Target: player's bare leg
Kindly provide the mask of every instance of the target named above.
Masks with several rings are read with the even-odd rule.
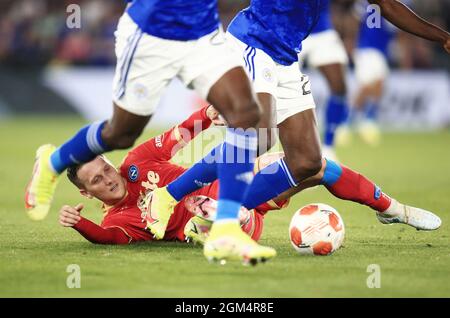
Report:
[[[318,69],[324,76],[327,80],[332,97],[326,110],[324,143],[322,149],[323,156],[337,161],[337,157],[335,151],[335,135],[342,124],[346,122],[348,114],[348,106],[346,101],[347,97],[347,89],[345,73],[346,69],[345,65],[337,63],[320,66]]]
[[[211,87],[208,97],[208,100],[224,118],[230,127],[241,127],[246,129],[256,125],[261,115],[259,107],[253,97],[250,84],[242,68],[235,68],[226,73],[220,80]],[[147,224],[150,231],[154,234],[157,239],[163,239],[167,224],[174,207],[178,202],[169,192],[166,187],[154,189],[150,210],[150,214],[147,218]],[[243,76],[245,76],[244,85],[239,85],[243,80]]]
[[[125,110],[114,104],[114,109],[112,118],[105,125],[102,131],[102,138],[109,148],[110,150],[125,149],[132,147],[137,139],[142,133],[142,132],[150,120],[151,116],[141,116],[133,114]]]
[[[380,131],[378,125],[376,121],[376,115],[378,105],[383,95],[384,85],[384,80],[378,80],[374,82],[363,86],[362,86],[357,95],[355,99],[355,109],[360,112],[364,113],[364,118],[358,126],[358,131],[363,141],[370,145],[375,146],[379,144],[380,140]],[[368,103],[370,109],[364,109]]]
[[[39,148],[36,153],[36,159],[31,179],[28,184],[25,195],[25,204],[27,213],[30,218],[34,220],[41,220],[45,218],[49,212],[57,184],[59,174],[64,171],[67,167],[78,162],[86,162],[94,158],[99,154],[116,149],[125,149],[131,147],[149,120],[150,116],[138,116],[130,113],[114,105],[114,114],[110,121],[103,123],[95,123],[82,129],[70,140],[58,149],[52,145],[44,145]],[[62,148],[66,159],[61,159],[61,154],[56,155],[57,159],[58,167],[56,168],[52,159]],[[99,139],[100,139],[103,146],[99,145]],[[97,128],[97,132],[93,131]]]
[[[322,157],[320,141],[315,113],[314,109],[308,109],[292,116],[279,124],[279,137],[285,153],[285,160],[290,172],[296,181],[300,182],[318,174],[322,167]]]
[[[363,176],[345,167],[346,170],[350,172],[346,180],[341,180],[342,186],[336,185],[329,186],[325,185],[328,190],[334,195],[342,199],[357,202],[368,206],[376,210],[376,215],[379,221],[384,224],[389,224],[400,223],[409,225],[419,230],[437,230],[441,225],[441,221],[439,217],[430,211],[402,204],[396,200],[381,193],[381,190],[370,181]],[[273,200],[277,202],[284,201],[305,189],[320,185],[324,185],[324,176],[328,173],[335,174],[334,166],[337,164],[323,158],[321,171],[315,175],[301,182],[297,186],[286,191]],[[383,208],[374,200],[377,195],[381,197],[389,198],[389,203]],[[348,188],[344,191],[338,187]]]
[[[261,119],[258,124],[258,138],[259,142],[258,155],[259,157],[269,150],[275,145],[277,139],[278,133],[277,135],[276,103],[275,98],[271,94],[265,93],[258,93],[257,97],[261,107],[262,111]]]
[[[256,127],[262,118],[262,111],[256,100],[249,80],[243,68],[235,68],[223,76],[211,89],[209,93],[208,99],[224,117],[230,127],[247,129],[252,127]],[[247,264],[255,264],[261,261],[263,262],[277,255],[274,249],[260,245],[250,238],[240,227],[238,220],[234,222],[216,221],[213,225],[210,234],[205,243],[204,250],[204,254],[209,260],[222,262],[228,259],[234,259],[239,260]],[[219,193],[219,205],[220,205],[221,196]],[[270,115],[264,118],[270,120]],[[219,207],[218,216],[219,218],[220,208]]]
[[[433,230],[439,228],[441,224],[440,218],[428,211],[404,205],[389,197],[374,183],[362,175],[340,164],[328,159],[322,159],[320,152],[320,147],[315,118],[314,110],[307,110],[290,117],[279,125],[280,140],[286,155],[284,161],[288,169],[277,161],[263,169],[254,179],[259,181],[253,183],[245,203],[247,208],[253,208],[276,196],[275,201],[284,201],[296,193],[307,188],[319,185],[324,185],[334,195],[339,198],[356,202],[368,206],[377,211],[377,216],[382,223],[404,223],[412,226],[420,230]],[[289,173],[296,183],[295,185],[278,187],[277,182],[284,177],[275,171],[272,175],[266,174],[272,170],[270,166],[281,168],[285,173]],[[272,195],[281,189],[285,188],[276,195]],[[256,203],[254,197],[258,197]]]
[[[224,74],[211,88],[207,98],[224,118],[230,128],[241,128],[245,130],[249,128],[256,127],[261,118],[261,110],[253,93],[250,81],[242,67],[236,67]],[[253,264],[273,257],[277,254],[274,249],[260,246],[241,230],[237,217],[232,216],[225,218],[220,218],[221,210],[220,203],[225,192],[234,190],[230,187],[220,187],[223,192],[219,194],[218,220],[213,225],[209,236],[205,243],[204,254],[208,259],[213,261],[240,260],[244,262]],[[177,202],[166,187],[154,191],[150,210],[159,214],[157,219],[153,217],[153,222],[147,222],[148,226],[157,239],[163,237],[171,211]],[[234,201],[232,209],[241,198],[237,198],[224,200],[223,207],[228,206],[228,202]],[[231,168],[233,166],[228,163],[221,163]],[[219,180],[221,180],[220,168],[218,169]],[[245,176],[252,170],[244,172]],[[165,215],[163,220],[161,222],[161,215]],[[243,197],[243,192],[238,195]],[[182,179],[183,175],[176,182]]]
[[[256,99],[256,97],[252,89],[251,84],[243,68],[241,67],[236,67],[226,73],[211,87],[207,99],[225,119],[229,127],[246,129],[256,127],[262,117],[262,110]]]

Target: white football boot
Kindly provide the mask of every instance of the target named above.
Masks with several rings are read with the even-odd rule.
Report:
[[[441,219],[436,215],[431,212],[418,208],[405,205],[400,203],[392,198],[391,206],[383,213],[377,211],[377,217],[380,222],[384,224],[403,223],[412,226],[418,230],[422,230],[429,231],[438,229],[441,225]]]

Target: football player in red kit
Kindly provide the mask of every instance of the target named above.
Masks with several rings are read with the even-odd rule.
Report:
[[[213,121],[219,122],[218,114],[211,105],[192,114],[186,121],[163,134],[151,139],[129,152],[121,166],[116,170],[104,156],[98,156],[93,161],[67,169],[69,179],[80,189],[81,194],[90,198],[96,198],[104,203],[105,215],[100,226],[80,216],[83,205],[73,207],[65,206],[60,210],[60,222],[63,226],[72,227],[91,242],[109,244],[125,244],[133,242],[153,240],[153,236],[147,229],[147,210],[152,198],[153,190],[163,187],[182,175],[186,169],[169,161],[173,155],[200,132],[210,126]],[[362,175],[342,165],[323,159],[324,164],[320,172],[315,176],[307,179],[295,187],[280,194],[275,198],[258,206],[253,202],[255,196],[266,188],[256,187],[253,182],[244,204],[248,208],[257,207],[252,210],[240,208],[239,219],[243,230],[255,240],[259,239],[262,231],[264,214],[268,211],[284,207],[291,196],[307,188],[322,184],[336,197],[365,205],[377,211],[376,216],[382,224],[400,223],[407,224],[419,230],[435,230],[441,226],[440,218],[428,211],[404,205],[382,192],[380,188]],[[217,181],[203,187],[180,200],[174,207],[163,239],[168,241],[191,239],[201,242],[205,240],[214,217],[219,190]],[[254,173],[259,177],[283,157],[283,153],[264,155],[256,160]],[[272,186],[266,182],[265,187]]]
[[[142,241],[151,241],[154,237],[146,228],[146,224],[143,220],[153,190],[158,187],[163,187],[181,175],[186,169],[169,161],[185,145],[200,132],[208,128],[214,122],[220,122],[217,111],[211,106],[207,106],[194,113],[185,121],[161,135],[151,139],[130,151],[117,170],[103,155],[99,156],[90,162],[69,168],[67,172],[68,177],[79,189],[81,194],[89,198],[95,198],[103,202],[104,216],[100,226],[81,216],[82,204],[73,207],[66,205],[61,208],[59,222],[66,227],[72,227],[90,242],[102,244],[125,244]],[[202,241],[211,224],[205,217],[211,218],[215,210],[215,200],[218,196],[218,182],[215,181],[182,200],[176,205],[163,239],[168,241],[192,239]],[[266,211],[283,207],[288,202],[285,200],[277,204],[274,200],[249,211],[242,207],[240,214],[241,227],[254,239],[258,240],[262,232],[263,218]],[[269,163],[278,159],[279,155],[270,154],[256,162],[255,169],[260,169]],[[202,217],[194,216],[199,213]]]

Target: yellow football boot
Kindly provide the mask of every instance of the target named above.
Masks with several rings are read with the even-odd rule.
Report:
[[[367,144],[371,146],[375,147],[379,145],[381,141],[381,132],[379,127],[376,122],[372,121],[365,121],[359,125],[358,130],[361,139]]]
[[[178,202],[171,196],[166,187],[154,189],[152,196],[152,199],[150,203],[150,207],[148,213],[146,213],[145,218],[147,225],[147,229],[149,229],[156,239],[160,240],[163,239],[169,220],[174,211],[175,206]]]
[[[213,224],[212,228],[209,235],[204,244],[204,256],[211,262],[220,262],[221,264],[225,264],[227,260],[236,260],[240,261],[245,265],[255,265],[259,262],[264,262],[276,256],[276,251],[272,248],[259,245],[246,234],[242,230],[237,222],[219,222]]]
[[[36,152],[36,158],[31,179],[27,186],[25,194],[25,205],[28,215],[31,219],[36,221],[43,220],[47,215],[51,206],[51,205],[58,181],[58,175],[53,172],[49,165],[50,156],[55,151],[56,147],[50,144],[46,144],[38,148]]]
[[[198,216],[193,216],[187,223],[184,229],[184,233],[187,242],[192,242],[204,245],[205,241],[209,234],[213,222]]]
[[[344,147],[348,147],[352,143],[353,137],[352,132],[347,124],[343,124],[336,129],[335,136],[335,145],[337,146]]]

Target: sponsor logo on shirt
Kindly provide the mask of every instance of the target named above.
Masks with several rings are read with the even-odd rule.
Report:
[[[155,145],[157,148],[161,148],[163,147],[162,140],[162,135],[155,137]]]

